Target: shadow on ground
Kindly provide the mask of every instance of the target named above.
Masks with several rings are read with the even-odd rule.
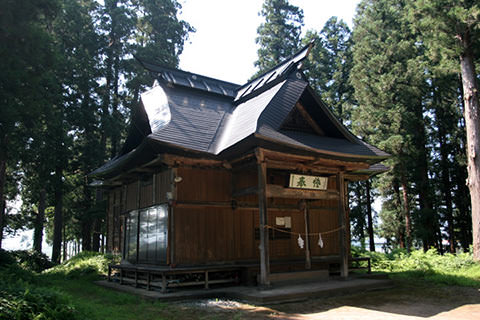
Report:
[[[419,284],[411,284],[404,282],[399,282],[394,289],[382,290],[334,297],[310,299],[305,301],[259,306],[233,301],[218,299],[204,300],[200,302],[187,303],[187,309],[201,309],[200,313],[207,312],[211,318],[228,319],[332,319],[366,319],[370,320],[403,319],[480,319],[480,289],[462,287],[429,285],[423,282]]]
[[[282,315],[287,319],[310,318],[314,315],[319,316],[335,312],[338,317],[342,312],[354,314],[370,311],[370,317],[376,314],[381,318],[387,316],[392,319],[402,316],[425,318],[430,318],[438,316],[443,317],[455,310],[456,314],[445,318],[458,319],[480,319],[480,290],[475,288],[428,285],[427,283],[411,284],[400,282],[392,289],[376,291],[358,294],[320,299],[313,299],[302,302],[268,306],[272,313]],[[470,305],[476,305],[474,309]],[[457,313],[467,313],[462,315]]]

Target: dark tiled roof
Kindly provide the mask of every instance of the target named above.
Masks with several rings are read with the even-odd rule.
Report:
[[[345,139],[332,138],[328,137],[320,136],[308,133],[282,130],[278,131],[268,126],[264,126],[259,131],[259,135],[282,143],[289,144],[296,147],[328,153],[340,155],[340,154],[363,157],[380,157],[383,155],[374,152],[362,144],[354,143]]]
[[[236,96],[237,90],[240,86],[236,84],[188,72],[176,69],[174,69],[150,63],[144,60],[137,58],[137,60],[161,82],[178,86],[189,88],[225,96],[232,98]]]
[[[305,46],[300,51],[288,58],[287,58],[281,63],[252,80],[241,86],[238,90],[235,98],[235,102],[247,98],[256,92],[270,85],[275,83],[293,70],[297,69],[298,65],[307,57],[313,45],[313,42]]]
[[[141,104],[132,125],[131,133],[124,148],[126,154],[120,156],[93,172],[100,176],[109,176],[125,167],[132,167],[140,161],[152,158],[157,152],[165,152],[166,148],[180,152],[200,153],[208,157],[223,159],[233,154],[237,155],[249,151],[256,146],[265,144],[291,152],[304,152],[321,154],[326,156],[374,163],[386,158],[388,154],[360,140],[348,131],[333,115],[310,87],[299,67],[300,63],[307,56],[311,44],[283,63],[241,87],[230,83],[182,71],[157,66],[143,62],[141,63],[156,76],[160,86],[167,97],[170,120],[152,132],[148,130],[149,126],[148,115]],[[285,121],[297,106],[300,101],[316,124],[324,129],[324,134],[314,134],[311,129],[304,132],[287,130],[282,127]]]
[[[211,146],[217,138],[217,133],[226,114],[230,113],[232,108],[231,100],[215,95],[203,95],[199,92],[182,88],[171,88],[165,87],[165,91],[168,97],[169,104],[171,115],[171,121],[164,127],[154,132],[150,136],[151,139],[165,142],[177,145],[181,147],[203,152],[208,152]]]

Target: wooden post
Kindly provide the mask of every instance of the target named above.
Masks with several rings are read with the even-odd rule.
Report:
[[[157,202],[157,195],[156,197],[157,191],[157,177],[156,173],[153,173],[152,178],[152,203],[154,206]]]
[[[309,231],[309,214],[308,210],[307,201],[305,200],[301,200],[302,202],[303,209],[304,213],[305,227],[305,235],[306,233],[305,240],[305,267],[307,270],[311,269],[311,254],[310,250]]]
[[[167,285],[166,276],[165,272],[162,272],[162,287],[161,291],[162,293],[166,293],[167,291]]]
[[[339,194],[338,211],[338,218],[340,230],[339,231],[340,253],[340,273],[342,278],[346,279],[348,276],[348,260],[346,242],[346,233],[345,210],[345,196],[344,198],[345,191],[344,184],[345,184],[343,172],[338,172],[336,182]]]
[[[170,241],[167,244],[169,252],[169,262],[170,266],[175,266],[176,263],[175,258],[175,224],[174,209],[171,203],[174,203],[177,199],[177,189],[174,180],[178,173],[176,168],[170,167],[170,179],[171,191],[170,189],[172,199],[169,199],[169,206],[168,204],[169,210],[168,209],[169,217],[168,215],[169,223],[169,228],[168,232]]]
[[[258,203],[259,207],[260,247],[260,286],[266,286],[270,285],[269,278],[270,269],[269,260],[269,230],[265,227],[268,225],[267,214],[266,184],[267,177],[267,168],[261,150],[256,149],[258,177]]]

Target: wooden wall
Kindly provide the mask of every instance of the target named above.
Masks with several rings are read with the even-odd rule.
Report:
[[[253,166],[247,170],[234,174],[232,179],[232,172],[225,170],[186,168],[177,168],[177,175],[182,177],[182,182],[177,184],[177,203],[190,203],[189,207],[180,206],[173,208],[175,219],[175,255],[174,260],[176,264],[190,264],[219,263],[231,261],[259,260],[259,239],[255,237],[255,230],[259,228],[259,218],[258,209],[237,207],[233,208],[226,204],[232,200],[231,193],[232,189],[236,190],[258,185],[256,167]],[[304,211],[298,208],[298,199],[275,199],[268,199],[268,224],[275,227],[276,218],[288,216],[292,219],[291,235],[269,240],[270,260],[295,258],[300,259],[305,258],[305,251],[299,247],[297,241],[298,233],[305,233]],[[308,204],[312,207],[309,215],[310,233],[326,232],[338,228],[338,202],[334,200],[319,200]],[[318,235],[310,236],[310,245],[312,256],[338,255],[339,249],[338,231],[322,236],[324,247],[320,248],[318,244]],[[268,170],[268,184],[278,184],[284,186],[288,183],[288,172]],[[253,194],[240,197],[235,200],[244,204],[257,205],[257,196]],[[335,176],[329,179],[328,188],[335,189]],[[225,204],[217,207],[208,205],[216,202]],[[285,209],[287,205],[294,208]]]
[[[126,213],[132,210],[144,208],[157,204],[167,203],[167,192],[171,192],[172,186],[171,177],[172,173],[170,169],[159,170],[154,174],[139,176],[137,180],[130,181],[121,186],[111,189],[108,194],[109,199],[107,213],[107,251],[118,253],[122,253],[122,238],[123,218]]]
[[[259,259],[258,240],[259,216],[257,206],[257,194],[252,194],[236,198],[237,202],[248,206],[231,208],[232,190],[258,186],[256,165],[232,174],[232,170],[220,169],[183,168],[162,170],[150,175],[143,176],[109,192],[109,199],[107,223],[107,249],[111,252],[122,252],[121,234],[124,214],[132,210],[168,202],[167,192],[171,194],[178,205],[173,205],[174,223],[173,235],[175,242],[174,264],[201,264],[237,261],[251,261]],[[268,224],[275,227],[276,217],[291,217],[291,236],[277,238],[269,240],[270,260],[301,259],[305,257],[305,249],[299,248],[297,241],[298,233],[305,233],[304,213],[298,206],[299,199],[291,199],[269,198],[268,203]],[[309,217],[310,233],[315,233],[310,239],[311,256],[320,256],[337,255],[339,251],[338,231],[321,236],[325,247],[318,247],[318,232],[327,232],[338,228],[338,202],[334,200],[319,200],[309,203]],[[267,174],[267,184],[288,185],[288,172],[268,169]],[[335,176],[329,178],[328,189],[335,190]],[[173,185],[172,178],[174,173],[183,180]],[[181,207],[181,203],[190,205]],[[214,202],[222,205],[215,206]]]

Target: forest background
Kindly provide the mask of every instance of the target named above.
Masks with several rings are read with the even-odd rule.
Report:
[[[386,163],[391,169],[371,182],[350,183],[352,236],[364,247],[374,231],[390,248],[433,247],[440,251],[468,250],[474,238],[474,253],[480,260],[479,175],[480,134],[470,135],[479,126],[477,89],[480,42],[480,7],[474,0],[362,0],[358,5],[352,30],[344,21],[331,17],[320,30],[304,30],[304,11],[286,0],[265,0],[260,11],[261,23],[257,30],[257,73],[267,70],[314,39],[315,46],[304,68],[312,85],[335,114],[355,135],[393,155]],[[105,232],[105,199],[88,174],[117,154],[142,91],[152,84],[154,79],[139,65],[134,56],[166,66],[178,67],[180,55],[195,27],[179,18],[180,2],[169,0],[106,0],[102,3],[91,0],[4,0],[0,14],[0,214],[0,248],[2,239],[21,229],[34,229],[33,249],[41,252],[44,230],[52,246],[52,260],[58,262],[71,251],[101,251]],[[380,195],[384,201],[376,224],[372,221],[371,202]],[[17,213],[13,203],[20,198],[23,202]]]

